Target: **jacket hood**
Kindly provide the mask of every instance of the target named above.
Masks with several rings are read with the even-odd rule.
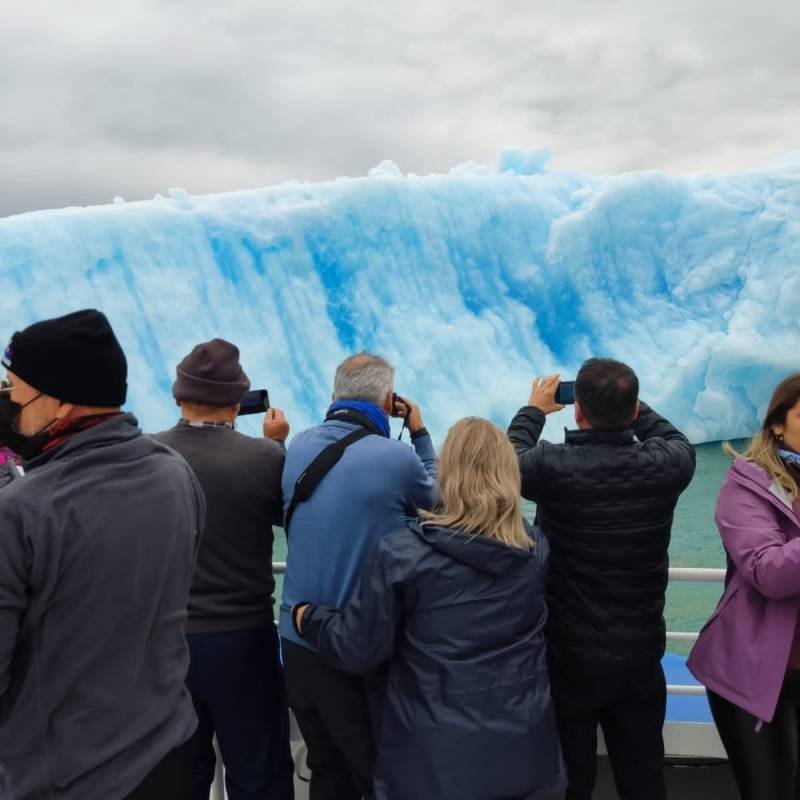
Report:
[[[444,554],[483,573],[497,576],[510,575],[536,568],[546,556],[546,545],[544,537],[535,534],[534,530],[526,524],[527,531],[536,544],[534,550],[523,550],[484,536],[468,534],[461,531],[413,522],[410,526],[411,530],[431,547]]]

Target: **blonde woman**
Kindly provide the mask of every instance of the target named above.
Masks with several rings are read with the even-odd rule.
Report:
[[[317,605],[298,604],[292,613],[298,631],[338,668],[355,673],[370,673],[385,665],[371,698],[378,749],[374,786],[379,800],[481,800],[491,798],[528,800],[554,797],[563,785],[560,750],[548,679],[543,629],[546,617],[544,594],[548,544],[525,528],[519,500],[520,478],[516,454],[504,433],[485,419],[469,418],[457,422],[449,432],[440,457],[439,478],[442,500],[440,509],[379,540],[358,592],[341,611]]]
[[[783,800],[800,797],[800,623],[797,616],[800,609],[800,373],[784,380],[774,391],[762,428],[742,455],[725,446],[735,460],[727,475],[718,499],[716,521],[729,559],[725,590],[716,610],[704,627],[687,663],[691,671],[707,688],[710,706],[721,738],[727,750],[742,800]]]

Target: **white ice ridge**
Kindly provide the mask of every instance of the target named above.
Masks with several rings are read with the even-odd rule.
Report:
[[[630,363],[641,377],[642,397],[685,430],[695,442],[752,434],[777,381],[800,367],[800,152],[748,172],[673,177],[652,171],[600,177],[546,170],[547,153],[507,150],[497,171],[471,164],[455,168],[448,175],[404,176],[392,162],[384,162],[367,177],[197,197],[176,189],[165,199],[31,213],[0,220],[0,338],[35,320],[88,306],[107,312],[130,358],[129,404],[148,431],[168,426],[177,415],[169,393],[176,363],[196,343],[219,335],[237,343],[254,386],[269,387],[273,402],[289,412],[296,431],[321,419],[329,401],[334,367],[347,353],[365,349],[383,354],[397,365],[396,390],[420,401],[428,425],[440,441],[450,423],[467,414],[488,416],[503,426],[527,399],[531,377],[558,371],[569,379],[588,355],[610,356]],[[555,438],[573,420],[563,411],[549,435]]]

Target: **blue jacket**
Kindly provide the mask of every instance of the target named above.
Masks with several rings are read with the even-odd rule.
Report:
[[[297,602],[310,601],[336,606],[342,605],[356,587],[364,561],[378,538],[400,526],[406,518],[417,516],[417,510],[431,507],[437,462],[430,436],[425,433],[413,438],[413,449],[406,444],[377,435],[369,435],[348,447],[341,459],[325,477],[309,500],[296,506],[288,538],[287,570],[284,581],[280,618],[280,635],[303,646],[311,647],[294,632],[289,611]],[[287,450],[282,483],[285,510],[290,502],[297,478],[325,447],[356,429],[356,424],[339,420],[329,420],[296,436]]]
[[[555,718],[550,693],[543,628],[547,617],[544,596],[548,546],[541,536],[534,551],[509,547],[493,539],[414,524],[380,539],[357,592],[341,611],[313,604],[303,615],[303,634],[327,660],[344,670],[366,674],[388,661],[385,686],[375,689],[370,681],[378,744],[374,791],[378,800],[498,800],[532,800],[551,796],[564,786],[564,777]]]

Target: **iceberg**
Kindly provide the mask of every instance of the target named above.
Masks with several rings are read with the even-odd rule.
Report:
[[[443,175],[407,176],[387,160],[364,177],[196,197],[178,188],[153,200],[29,213],[0,220],[0,338],[37,319],[94,306],[106,311],[129,356],[129,406],[149,431],[172,425],[176,414],[170,391],[175,365],[196,343],[219,335],[237,343],[254,387],[268,387],[273,403],[286,409],[295,432],[320,420],[329,401],[334,367],[349,353],[363,349],[382,353],[397,366],[396,390],[420,402],[428,428],[440,439],[450,424],[467,413],[487,416],[503,426],[527,399],[532,377],[557,372],[569,380],[587,356],[608,356],[629,362],[640,376],[642,397],[699,442],[751,435],[778,379],[800,368],[800,152],[749,171],[676,177],[650,171],[600,177],[549,169],[549,151],[503,150],[497,169],[467,163]],[[556,415],[556,428],[573,425],[569,409]]]

